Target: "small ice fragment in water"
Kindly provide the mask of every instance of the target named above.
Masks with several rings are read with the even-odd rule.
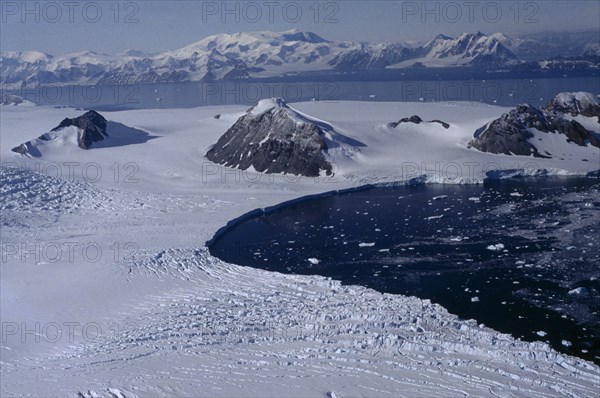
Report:
[[[320,263],[320,260],[316,258],[309,258],[308,260],[311,264],[315,264],[316,265]]]
[[[576,288],[571,290],[567,293],[570,295],[587,296],[588,294],[588,290],[584,287],[578,287]]]
[[[361,242],[359,245],[359,247],[371,247],[375,246],[375,243],[374,242],[368,243]]]
[[[547,333],[543,331],[537,331],[536,334],[541,337],[543,337],[547,335]]]
[[[495,251],[499,251],[505,248],[504,244],[500,243],[497,244],[493,245],[491,245],[487,246],[487,249],[490,250]]]

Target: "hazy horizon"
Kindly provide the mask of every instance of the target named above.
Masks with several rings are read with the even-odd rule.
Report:
[[[129,50],[153,53],[180,48],[214,34],[265,31],[280,32],[295,29],[313,32],[328,40],[338,41],[393,42],[426,42],[439,33],[455,37],[464,32],[504,33],[510,36],[521,36],[545,33],[590,32],[599,31],[600,2],[581,0],[580,1],[506,2],[483,1],[479,2],[442,1],[433,3],[420,1],[330,2],[208,2],[184,1],[164,2],[158,1],[136,2],[1,2],[2,12],[0,47],[2,51],[39,51],[55,55],[89,51],[114,55]]]

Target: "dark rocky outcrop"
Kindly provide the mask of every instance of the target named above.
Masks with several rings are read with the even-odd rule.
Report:
[[[543,115],[539,110],[532,106],[528,105],[521,105],[515,109],[477,130],[474,135],[474,139],[469,143],[469,147],[473,147],[483,152],[511,155],[512,154],[526,156],[533,155],[537,157],[545,157],[538,153],[537,149],[528,140],[534,137],[528,128],[536,126],[547,130],[548,128]]]
[[[577,121],[567,118],[566,114],[572,115],[597,116],[598,111],[592,95],[587,93],[561,93],[541,110],[529,104],[523,104],[477,130],[474,135],[474,139],[468,145],[483,152],[499,154],[531,156],[546,158],[551,156],[541,155],[538,149],[530,141],[534,136],[530,129],[535,129],[544,133],[554,133],[564,135],[567,143],[572,143],[582,146],[591,145],[600,148],[600,134],[587,129]]]
[[[600,117],[600,104],[597,98],[592,95],[593,94],[580,92],[578,93],[561,93],[554,98],[544,107],[544,111],[551,113],[571,114],[572,116],[581,115],[589,117]]]
[[[411,123],[418,124],[422,123],[423,120],[418,116],[416,115],[412,115],[414,116],[403,118],[396,122],[392,122],[388,124],[389,127],[394,128],[403,123]]]
[[[394,128],[403,123],[410,123],[419,124],[423,122],[423,120],[417,115],[413,115],[413,116],[405,118],[400,119],[398,122],[393,122],[388,124],[389,127]],[[451,126],[449,124],[440,120],[435,119],[428,122],[429,123],[437,123],[441,125],[446,129],[447,129]]]
[[[75,118],[65,118],[58,126],[36,138],[26,142],[12,149],[12,151],[25,156],[38,157],[42,156],[42,148],[53,148],[58,149],[64,145],[69,146],[74,145],[74,137],[78,147],[85,150],[96,148],[105,148],[144,143],[156,137],[144,131],[113,121],[108,121],[97,112],[91,110]],[[53,142],[57,144],[47,146]]]
[[[332,165],[327,160],[325,155],[328,148],[323,130],[317,123],[313,123],[297,113],[281,99],[262,100],[256,107],[252,108],[231,127],[206,154],[207,158],[216,163],[245,170],[251,167],[260,172],[271,173],[286,173],[307,176],[319,176],[323,170],[328,175],[332,175]]]
[[[25,156],[26,155],[30,152],[29,151],[27,143],[25,143],[18,145],[18,146],[11,149],[11,151]]]
[[[77,136],[78,146],[83,149],[89,149],[94,142],[98,142],[109,136],[106,131],[107,123],[105,118],[95,111],[91,110],[76,118],[66,118],[56,127],[51,130],[50,133],[55,132],[67,127],[74,126],[80,129]],[[37,152],[31,142],[20,144],[11,150],[22,155],[32,154],[32,151]],[[45,141],[52,140],[48,132],[38,137],[38,140]]]
[[[104,140],[108,135],[106,132],[107,120],[94,110],[91,110],[76,118],[68,119],[70,118],[65,118],[58,126],[50,131],[56,131],[66,127],[73,126],[77,127],[81,130],[78,135],[77,139],[79,147],[83,149],[89,149],[92,143]],[[44,140],[45,135],[40,137],[40,139]]]
[[[583,147],[588,143],[593,146],[600,148],[600,134],[588,130],[578,122],[574,120],[568,120],[560,115],[553,114],[548,116],[547,117],[556,132],[563,134],[567,137],[567,142],[572,142]]]
[[[429,122],[432,123],[436,123],[440,124],[446,129],[448,129],[450,126],[450,124],[440,120],[436,119],[433,120]]]

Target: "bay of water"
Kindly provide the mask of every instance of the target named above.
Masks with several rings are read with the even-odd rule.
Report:
[[[211,253],[227,262],[285,273],[329,276],[346,284],[360,284],[383,292],[417,296],[440,304],[464,319],[472,319],[498,330],[529,341],[546,341],[558,350],[600,363],[600,242],[600,182],[591,178],[548,178],[542,180],[520,179],[492,182],[477,186],[435,185],[374,189],[307,200],[244,221],[219,236],[210,246]]]

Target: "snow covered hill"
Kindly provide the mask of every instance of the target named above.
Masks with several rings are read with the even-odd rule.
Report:
[[[13,148],[13,152],[30,157],[39,157],[48,151],[58,152],[59,157],[61,152],[70,152],[76,147],[86,150],[93,147],[97,148],[127,145],[145,142],[153,137],[146,132],[126,126],[122,124],[108,121],[98,113],[92,110],[76,118],[65,118],[58,126],[43,134],[36,139],[23,143]]]
[[[364,145],[337,132],[330,124],[301,113],[293,108],[280,98],[272,98],[261,101],[253,107],[232,126],[207,153],[207,158],[216,163],[245,170],[252,168],[256,171],[270,173],[286,173],[308,176],[318,176],[322,173],[333,175],[330,150],[339,154],[349,154],[359,151],[359,147]]]
[[[89,84],[121,84],[219,80],[258,77],[279,76],[291,73],[332,70],[356,70],[407,67],[417,65],[433,67],[458,66],[496,67],[513,65],[520,60],[519,55],[524,53],[526,59],[550,53],[542,51],[529,54],[524,43],[530,48],[543,48],[544,44],[535,41],[509,37],[501,33],[487,35],[480,32],[463,34],[456,38],[439,35],[425,45],[419,45],[399,42],[391,43],[336,42],[327,40],[314,33],[296,30],[281,32],[256,32],[214,35],[179,49],[153,54],[146,54],[132,50],[116,55],[99,54],[91,51],[55,56],[35,51],[17,52],[1,52],[0,57],[0,83],[17,87],[28,86],[72,83]]]
[[[576,93],[560,93],[541,110],[531,105],[523,104],[477,130],[469,146],[484,152],[501,153],[508,155],[515,155],[541,157],[563,157],[572,156],[573,150],[579,154],[576,156],[589,161],[588,156],[595,159],[598,154],[600,146],[600,106],[596,97],[592,93],[578,92]],[[579,146],[579,148],[567,148],[570,146]]]

